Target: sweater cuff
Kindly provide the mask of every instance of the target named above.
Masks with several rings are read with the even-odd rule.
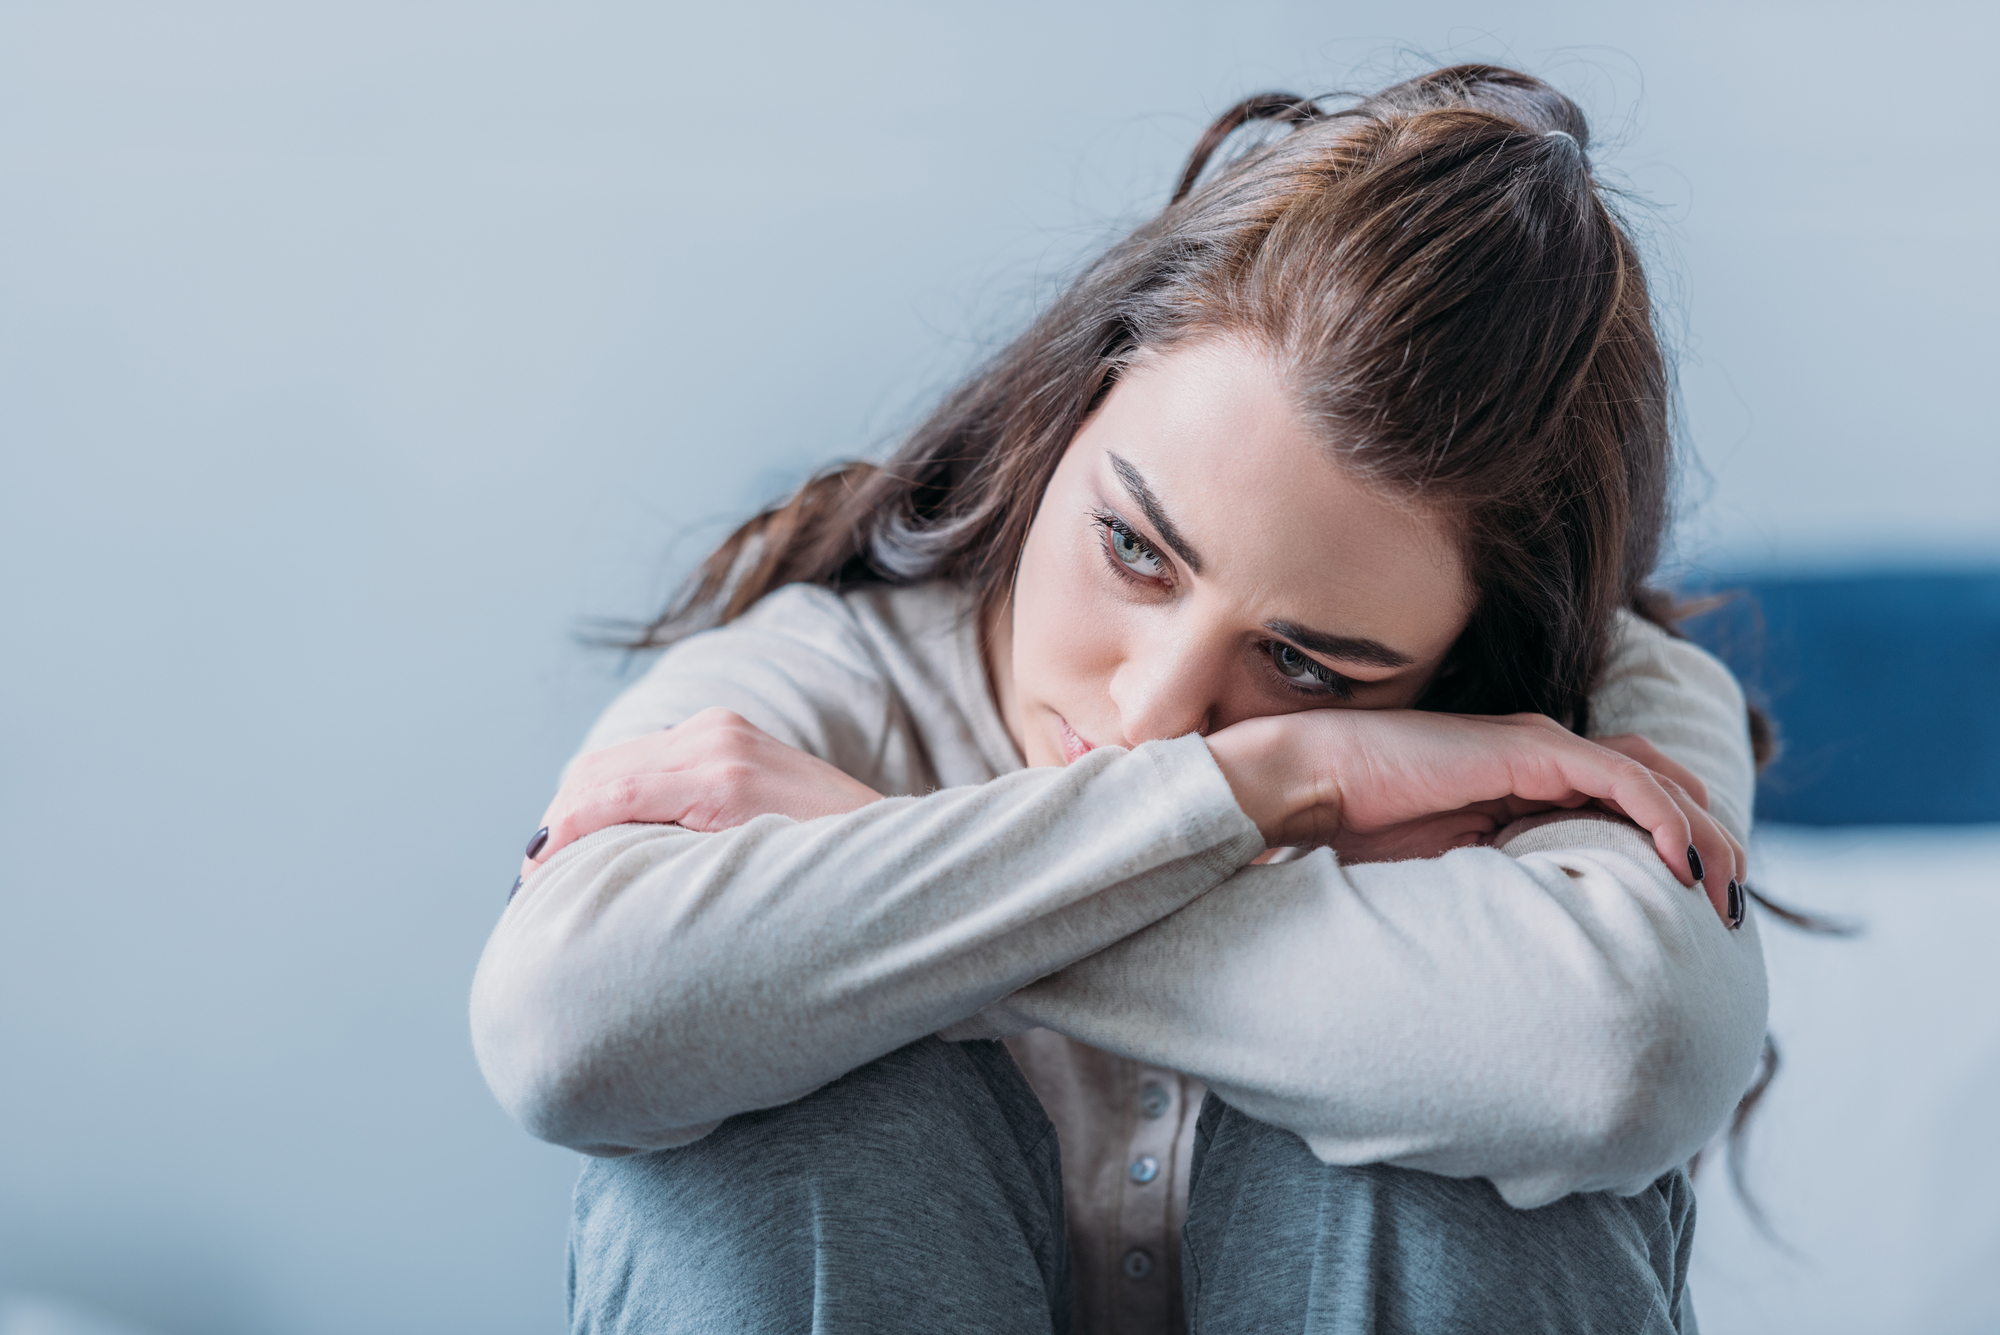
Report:
[[[1227,780],[1199,734],[1189,734],[1181,738],[1143,743],[1134,753],[1151,760],[1167,807],[1181,814],[1180,835],[1190,853],[1227,867],[1227,874],[1248,865],[1265,850],[1260,831],[1242,811]]]
[[[1516,822],[1495,836],[1494,844],[1502,852],[1517,858],[1538,853],[1552,853],[1580,849],[1596,849],[1636,856],[1657,857],[1651,837],[1631,823],[1610,816],[1570,818],[1521,828],[1527,821]]]

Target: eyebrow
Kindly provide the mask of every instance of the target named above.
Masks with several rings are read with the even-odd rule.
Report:
[[[1203,561],[1175,526],[1146,480],[1135,466],[1116,454],[1107,452],[1113,469],[1128,492],[1137,503],[1164,543],[1171,548],[1195,574],[1201,573]]]
[[[1265,628],[1309,651],[1341,661],[1376,667],[1399,668],[1411,665],[1415,660],[1373,639],[1335,635],[1312,630],[1287,621],[1275,620],[1264,623]]]
[[[1276,620],[1264,622],[1265,628],[1309,651],[1340,661],[1374,667],[1397,668],[1409,666],[1416,660],[1373,639],[1336,635],[1310,629],[1288,621]],[[1134,465],[1115,453],[1106,452],[1114,471],[1165,544],[1172,548],[1195,574],[1201,573],[1202,560],[1173,523],[1143,475]]]

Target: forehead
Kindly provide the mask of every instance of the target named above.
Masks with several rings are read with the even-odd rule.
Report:
[[[1138,470],[1202,563],[1196,583],[1212,596],[1233,599],[1251,620],[1286,619],[1336,633],[1367,634],[1422,658],[1442,657],[1469,615],[1469,584],[1447,519],[1366,487],[1338,464],[1297,413],[1275,361],[1252,344],[1215,339],[1144,357],[1123,376],[1076,440],[1071,459],[1115,503],[1125,492],[1110,461],[1114,454]]]

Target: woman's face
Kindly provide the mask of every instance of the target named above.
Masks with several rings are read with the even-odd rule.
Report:
[[[1091,748],[1214,731],[1242,719],[1323,707],[1388,708],[1412,705],[1469,619],[1472,594],[1446,522],[1362,488],[1330,462],[1300,421],[1269,358],[1250,345],[1217,339],[1145,359],[1123,376],[1068,448],[1041,501],[1027,539],[1012,596],[988,629],[995,692],[1005,721],[1029,765],[1065,765]]]

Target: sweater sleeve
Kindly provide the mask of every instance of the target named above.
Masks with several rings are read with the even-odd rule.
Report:
[[[1030,769],[974,786],[882,800],[852,813],[803,822],[768,815],[716,834],[637,824],[603,830],[558,852],[520,891],[491,936],[473,983],[474,1052],[498,1100],[536,1136],[589,1153],[609,1156],[690,1142],[733,1113],[790,1102],[852,1069],[966,1017],[1039,977],[1129,936],[1219,884],[1261,852],[1261,840],[1197,736],[1121,751],[1108,747],[1065,769]]]
[[[1681,887],[1635,828],[1583,818],[1532,828],[1501,844],[1422,861],[1344,866],[1324,849],[1295,861],[1245,868],[1219,893],[1203,898],[1120,944],[1035,983],[982,1017],[998,1031],[1043,1025],[1092,1045],[1201,1077],[1240,1111],[1298,1133],[1328,1163],[1388,1162],[1454,1176],[1487,1176],[1511,1203],[1525,1208],[1583,1189],[1634,1192],[1696,1151],[1725,1119],[1749,1081],[1762,1041],[1768,998],[1755,924],[1728,932],[1700,892]],[[1641,732],[1704,779],[1716,814],[1741,838],[1749,808],[1751,768],[1741,695],[1726,672],[1699,650],[1635,622],[1626,626],[1600,698],[1601,732]]]
[[[794,584],[775,591],[732,624],[684,639],[668,649],[642,678],[622,693],[595,723],[577,754],[597,751],[682,722],[707,707],[729,708],[785,744],[807,751],[871,785],[882,787],[884,769],[898,769],[908,730],[895,726],[896,702],[847,605],[833,591]]]

